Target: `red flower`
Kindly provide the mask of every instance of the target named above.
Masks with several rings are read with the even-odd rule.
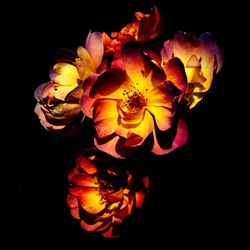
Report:
[[[105,237],[112,237],[119,236],[120,232],[119,230],[124,221],[135,209],[140,207],[142,204],[148,189],[149,181],[148,177],[140,178],[138,179],[133,176],[122,166],[117,167],[113,162],[115,160],[109,158],[91,153],[89,157],[81,154],[75,161],[75,167],[68,177],[70,185],[69,190],[69,194],[67,200],[71,213],[73,217],[80,220],[80,224],[83,229],[89,232],[96,232],[100,233]]]

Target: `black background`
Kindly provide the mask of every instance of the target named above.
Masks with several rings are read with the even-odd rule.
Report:
[[[235,194],[232,176],[233,169],[228,166],[232,156],[231,151],[233,136],[230,132],[232,127],[232,107],[228,108],[228,103],[232,102],[230,95],[231,82],[227,74],[230,61],[228,31],[230,11],[226,8],[217,6],[216,1],[187,3],[159,1],[160,10],[165,14],[165,24],[158,41],[164,41],[173,37],[176,31],[181,30],[192,32],[198,36],[207,31],[213,33],[216,41],[225,48],[225,61],[221,72],[215,77],[211,91],[187,116],[190,137],[188,143],[183,147],[166,156],[160,156],[149,161],[148,171],[151,178],[151,190],[141,209],[131,220],[130,226],[120,239],[104,239],[85,233],[75,219],[70,216],[66,200],[68,186],[67,176],[73,167],[75,157],[89,142],[88,131],[84,131],[77,137],[62,139],[51,134],[43,129],[33,111],[36,103],[33,94],[37,86],[49,80],[49,73],[55,54],[63,47],[74,49],[84,44],[88,30],[104,32],[118,31],[132,20],[133,13],[138,10],[148,12],[154,1],[90,1],[58,3],[57,5],[33,2],[26,6],[22,5],[23,10],[16,17],[12,30],[13,56],[20,59],[15,62],[18,66],[16,82],[18,99],[16,109],[15,122],[10,125],[15,142],[10,147],[12,153],[10,160],[14,167],[14,194],[10,199],[15,202],[13,206],[14,222],[10,226],[11,233],[22,246],[30,246],[35,249],[39,246],[65,246],[83,248],[89,245],[94,248],[98,246],[146,246],[152,242],[157,250],[162,243],[165,248],[172,246],[209,246],[231,244],[235,242],[234,225],[236,219],[233,215],[233,205],[231,199]]]

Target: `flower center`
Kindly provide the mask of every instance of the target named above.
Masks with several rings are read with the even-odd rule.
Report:
[[[123,94],[124,98],[121,107],[125,112],[130,113],[135,113],[141,110],[146,105],[147,97],[146,99],[139,89],[132,85],[132,90],[126,91],[128,90],[124,90]],[[138,83],[137,84],[138,86]]]

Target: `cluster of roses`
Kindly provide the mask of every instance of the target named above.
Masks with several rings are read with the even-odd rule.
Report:
[[[151,40],[156,38],[160,32],[160,14],[158,8],[154,7],[149,14],[135,12],[134,20],[118,32],[113,32],[110,36],[105,33],[94,32],[90,31],[86,38],[85,47],[78,47],[76,53],[72,52],[70,56],[60,59],[52,68],[50,74],[50,81],[39,86],[36,90],[34,95],[37,101],[35,112],[38,116],[43,127],[51,131],[58,131],[71,133],[81,127],[84,119],[91,119],[96,132],[93,139],[95,148],[85,152],[76,159],[76,166],[69,175],[69,193],[67,201],[71,211],[72,216],[80,220],[82,228],[87,231],[100,233],[105,237],[112,237],[119,234],[117,228],[135,209],[140,207],[148,190],[149,180],[147,176],[135,176],[125,167],[119,167],[116,163],[112,163],[112,159],[133,157],[141,146],[157,155],[166,154],[185,144],[188,138],[187,126],[183,116],[183,111],[192,109],[204,96],[210,89],[214,74],[219,72],[223,62],[221,50],[210,33],[204,33],[200,37],[180,31],[170,40],[165,41],[160,49],[153,44]]]

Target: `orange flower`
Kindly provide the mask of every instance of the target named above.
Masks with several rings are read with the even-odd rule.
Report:
[[[139,178],[139,179],[133,177],[129,172],[125,170],[124,165],[121,167],[117,167],[113,159],[108,158],[105,156],[96,155],[95,152],[90,152],[88,158],[85,154],[78,156],[75,162],[76,166],[75,167],[68,177],[70,185],[67,200],[72,216],[77,219],[81,220],[80,224],[83,229],[89,232],[96,232],[100,233],[105,237],[115,237],[120,235],[119,229],[124,225],[124,220],[137,208],[141,207],[148,189],[149,181],[148,177]]]
[[[95,143],[97,148],[115,157],[120,158],[128,156],[135,147],[142,145],[146,138],[152,134],[154,142],[152,146],[151,151],[156,154],[165,154],[182,145],[186,142],[187,138],[186,126],[184,121],[177,121],[173,119],[177,105],[183,97],[186,87],[186,78],[183,65],[178,58],[172,58],[164,67],[167,74],[167,79],[163,70],[160,66],[160,57],[153,51],[147,48],[143,49],[142,44],[137,42],[129,42],[124,45],[122,49],[122,55],[124,70],[117,69],[113,68],[98,76],[90,78],[83,84],[84,92],[81,102],[81,106],[84,113],[93,119],[94,125],[96,130]],[[166,132],[168,135],[163,147],[158,136],[161,132]],[[174,132],[169,129],[173,126]]]
[[[151,39],[153,39],[159,35],[161,26],[159,20],[160,22],[160,14],[157,6],[154,6],[149,14],[145,14],[141,12],[135,12],[135,20],[122,28],[120,32],[111,32],[111,38],[103,31],[103,38],[105,50],[105,54],[114,54],[120,51],[122,44],[129,41],[148,41]]]
[[[216,43],[213,38],[212,34],[208,33],[204,33],[198,38],[194,35],[179,31],[172,40],[167,40],[164,44],[164,46],[161,52],[162,58],[162,64],[164,64],[173,57],[177,57],[183,62],[188,81],[188,86],[186,90],[185,96],[189,103],[188,105],[190,109],[194,107],[205,95],[208,91],[210,89],[214,74],[219,72],[222,66],[223,62],[223,58],[222,51]]]

